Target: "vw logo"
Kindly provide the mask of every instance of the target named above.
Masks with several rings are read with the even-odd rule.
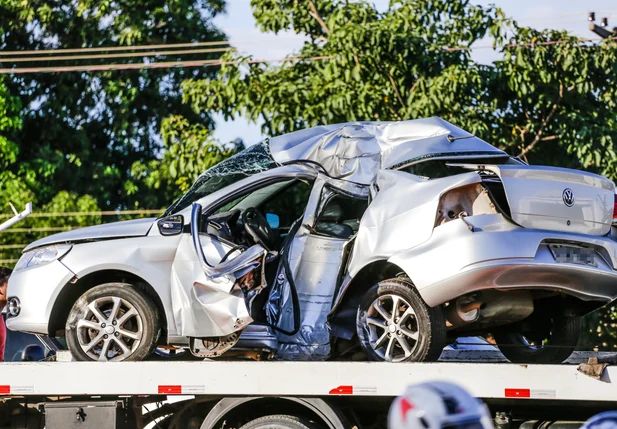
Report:
[[[569,207],[573,206],[574,202],[574,198],[573,191],[569,188],[565,188],[562,194],[563,201],[565,205]]]

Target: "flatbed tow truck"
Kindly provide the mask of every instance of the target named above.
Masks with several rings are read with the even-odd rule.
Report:
[[[567,363],[559,365],[526,365],[505,363],[502,355],[496,349],[492,351],[469,351],[445,350],[439,363],[380,363],[331,361],[327,362],[225,361],[156,361],[111,363],[62,361],[64,352],[58,352],[57,361],[6,363],[0,365],[0,427],[39,429],[129,429],[156,428],[163,429],[258,428],[385,429],[387,412],[393,398],[402,393],[409,384],[433,380],[444,380],[457,383],[488,404],[498,428],[573,428],[600,411],[617,410],[617,366],[614,354],[578,352]]]

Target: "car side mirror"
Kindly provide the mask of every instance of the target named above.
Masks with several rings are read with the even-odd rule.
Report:
[[[182,233],[184,228],[184,219],[182,215],[174,215],[164,218],[160,219],[157,223],[160,234],[164,236],[169,236],[178,235]]]
[[[278,215],[271,213],[266,213],[266,220],[271,228],[274,229],[278,229],[280,226],[280,218]]]

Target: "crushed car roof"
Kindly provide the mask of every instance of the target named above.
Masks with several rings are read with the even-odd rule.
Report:
[[[411,163],[427,157],[466,155],[483,155],[504,156],[506,153],[465,131],[438,117],[394,122],[353,122],[315,127],[286,134],[270,139],[270,150],[275,161],[281,164],[305,160],[319,163],[330,176],[345,179],[363,184],[369,184],[376,176],[379,169],[390,168]]]

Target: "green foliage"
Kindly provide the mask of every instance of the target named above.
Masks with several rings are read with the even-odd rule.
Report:
[[[156,208],[170,203],[162,198],[154,201],[147,187],[135,185],[139,192],[126,193],[125,189],[134,180],[131,174],[134,162],[147,163],[160,158],[162,146],[159,132],[163,118],[173,114],[180,114],[211,129],[213,124],[207,113],[197,115],[182,103],[179,85],[186,78],[214,77],[216,68],[164,69],[16,75],[5,81],[9,93],[21,101],[22,109],[19,119],[24,125],[11,139],[20,149],[10,169],[14,174],[26,169],[35,181],[37,198],[43,203],[50,201],[59,190],[92,195],[100,207],[109,209],[138,207],[142,198],[148,198]],[[211,18],[224,10],[224,0],[124,0],[119,2],[108,0],[61,0],[54,2],[0,0],[0,42],[2,49],[8,51],[59,48],[98,47],[138,44],[164,44],[223,40],[224,36],[211,24]],[[57,62],[19,63],[19,67],[111,63],[142,63],[144,58],[133,57],[120,59],[93,59],[86,61],[69,60]],[[166,61],[216,58],[218,54],[150,56],[145,61],[162,60]],[[0,140],[0,147],[7,145]]]
[[[142,162],[134,162],[131,171],[132,180],[126,182],[125,189],[128,195],[138,193],[142,195],[139,201],[140,207],[156,207],[156,201],[162,199],[170,203],[180,195],[186,192],[198,176],[206,170],[228,157],[245,148],[241,141],[236,141],[223,145],[216,142],[211,134],[211,130],[200,124],[190,124],[186,118],[178,115],[174,115],[163,119],[161,134],[165,150],[162,159],[152,160],[146,163]]]
[[[187,77],[202,78],[215,76],[216,68],[165,69],[14,75],[8,76],[0,82],[0,222],[10,217],[9,200],[21,210],[26,202],[34,201],[35,214],[0,236],[0,261],[15,260],[25,244],[52,233],[72,228],[119,220],[119,216],[65,215],[69,213],[97,212],[121,209],[162,209],[178,197],[189,181],[199,173],[198,169],[216,162],[237,148],[238,144],[218,148],[208,133],[214,127],[208,113],[196,114],[181,101],[180,84]],[[0,0],[0,45],[4,51],[40,50],[58,48],[112,47],[120,45],[166,44],[225,40],[224,36],[212,25],[211,18],[224,11],[225,0],[126,0],[119,2],[108,0],[87,0],[46,2],[27,0]],[[216,58],[218,54],[178,55],[101,59],[32,62],[19,62],[18,67],[40,67],[116,63],[133,63]],[[160,138],[164,117],[181,115],[197,125],[185,127],[169,118],[169,138]],[[184,160],[193,155],[190,165],[178,165],[175,157],[185,149]],[[172,126],[180,126],[181,134],[174,137]],[[48,212],[59,215],[38,216]],[[197,145],[200,138],[204,139],[202,146]]]

